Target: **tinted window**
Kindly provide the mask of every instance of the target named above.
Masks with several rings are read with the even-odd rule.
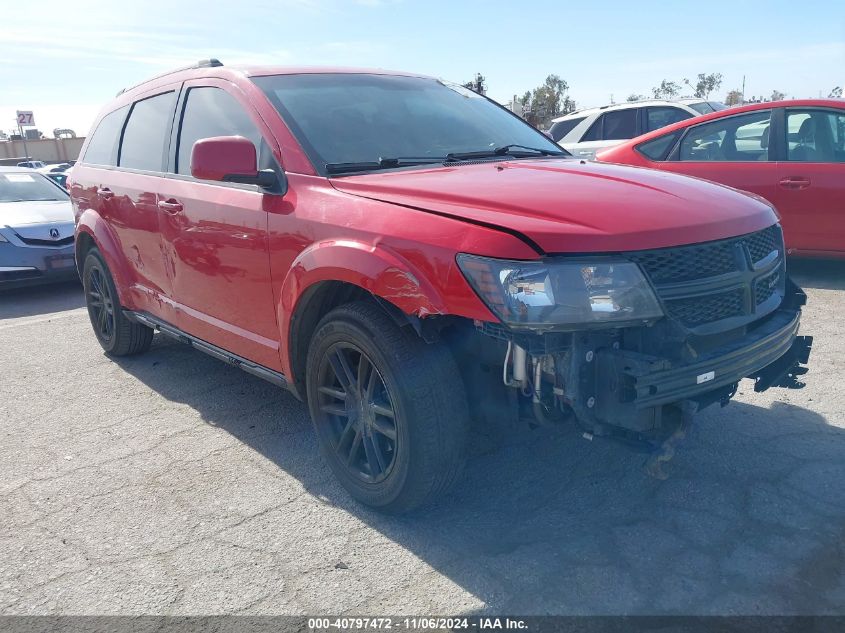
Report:
[[[124,132],[119,157],[119,166],[152,171],[161,171],[167,134],[175,98],[175,92],[169,92],[136,102],[131,111]]]
[[[604,120],[602,138],[605,140],[621,140],[633,138],[636,134],[636,121],[637,109],[633,108],[629,108],[612,112],[608,112],[603,115]]]
[[[575,128],[579,124],[587,117],[578,117],[580,118],[567,119],[553,123],[549,130],[552,137],[556,142],[561,140]]]
[[[663,161],[683,131],[677,131],[672,133],[664,135],[636,146],[637,151],[644,155],[648,158],[655,161]]]
[[[547,137],[516,116],[473,91],[427,78],[362,74],[334,74],[326,73],[258,77],[253,80],[265,93],[306,149],[313,163],[322,170],[327,163],[375,162],[382,158],[412,157],[439,161],[451,153],[486,151],[512,144],[531,147],[562,154],[562,150]]]
[[[690,128],[681,143],[679,160],[700,161],[753,161],[768,160],[769,153],[770,121],[771,111],[761,111],[743,115],[729,117]]]
[[[603,116],[599,116],[590,127],[580,140],[580,142],[595,141],[602,140],[602,134]]]
[[[125,106],[103,117],[90,139],[83,159],[85,163],[116,166],[118,144],[121,130],[129,107]]]
[[[840,163],[845,161],[845,113],[841,113],[819,110],[787,110],[787,158],[791,161]]]
[[[190,161],[192,149],[195,142],[201,139],[219,136],[242,136],[252,141],[256,146],[257,153],[259,152],[261,136],[258,130],[239,102],[230,94],[221,89],[210,87],[190,88],[185,102],[178,144],[176,172],[182,174],[190,174]]]
[[[692,114],[679,108],[669,107],[650,107],[646,109],[646,131],[649,132],[692,117]]]

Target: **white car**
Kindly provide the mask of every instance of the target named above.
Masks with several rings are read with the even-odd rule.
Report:
[[[553,120],[548,132],[554,141],[578,158],[592,159],[598,151],[615,145],[624,141],[682,120],[697,116],[702,113],[685,103],[662,100],[648,100],[611,105],[574,112]]]

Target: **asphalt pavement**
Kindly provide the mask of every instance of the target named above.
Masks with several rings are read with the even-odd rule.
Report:
[[[477,436],[466,472],[454,492],[435,507],[401,518],[380,516],[351,501],[322,462],[304,405],[282,390],[160,335],[149,354],[115,361],[105,356],[92,335],[78,284],[3,292],[0,303],[0,614],[433,614],[486,613],[537,614],[845,614],[845,264],[804,261],[790,266],[809,296],[802,332],[816,336],[806,389],[755,394],[748,380],[728,408],[711,407],[700,414],[661,482],[642,471],[643,456],[609,440],[586,441],[577,430],[524,432],[496,447]]]

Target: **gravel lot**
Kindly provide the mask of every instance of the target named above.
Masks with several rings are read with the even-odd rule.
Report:
[[[147,355],[117,362],[105,357],[92,335],[77,284],[0,294],[0,609],[1,614],[455,614],[463,612],[550,614],[798,614],[845,613],[845,281],[845,264],[796,262],[792,272],[810,296],[802,331],[816,336],[807,389],[754,394],[747,380],[731,406],[703,411],[661,483],[642,474],[643,456],[608,441],[587,442],[576,432],[528,432],[493,450],[480,436],[460,487],[439,506],[414,516],[387,519],[351,502],[322,463],[304,406],[286,392],[161,336]]]

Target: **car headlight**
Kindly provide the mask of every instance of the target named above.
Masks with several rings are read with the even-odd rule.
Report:
[[[662,318],[663,313],[651,287],[638,266],[630,261],[600,257],[587,260],[511,261],[461,254],[457,258],[458,265],[472,287],[491,310],[507,325],[515,328],[572,330],[588,327],[618,327],[625,323],[636,323]]]

